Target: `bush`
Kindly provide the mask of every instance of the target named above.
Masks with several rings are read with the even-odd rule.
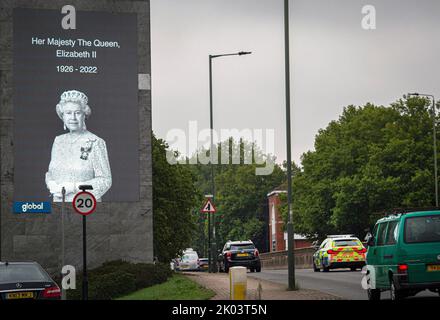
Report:
[[[135,277],[133,274],[122,272],[115,272],[113,273],[105,274],[99,277],[97,277],[90,288],[91,294],[89,299],[98,300],[108,300],[122,296],[135,291],[136,290],[135,281]]]
[[[141,289],[165,282],[172,275],[172,271],[167,264],[160,264],[132,263],[121,260],[117,260],[104,263],[103,265],[88,272],[89,284],[89,299],[94,300],[104,300],[113,299]],[[68,299],[79,300],[82,296],[82,274],[77,274],[77,290],[68,290]]]

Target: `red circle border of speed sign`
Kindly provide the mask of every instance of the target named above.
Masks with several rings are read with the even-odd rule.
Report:
[[[95,211],[97,203],[96,199],[92,193],[86,191],[82,191],[82,192],[77,193],[74,198],[72,203],[74,209],[77,213],[82,215],[85,216],[89,215]],[[79,195],[83,195],[85,194],[90,195],[93,200],[93,206],[90,211],[86,212],[81,212],[75,205],[77,197],[81,196]]]

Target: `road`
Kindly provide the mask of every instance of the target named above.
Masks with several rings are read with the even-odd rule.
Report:
[[[353,272],[348,269],[332,270],[329,272],[315,272],[311,269],[297,269],[295,273],[296,279],[300,288],[311,289],[317,290],[335,295],[347,300],[366,300],[367,296],[365,291],[361,286],[361,280],[363,276],[360,271]],[[288,285],[288,280],[287,269],[281,270],[263,270],[259,273],[248,273],[248,275],[253,277],[271,281],[278,283]],[[438,294],[428,291],[424,291],[408,299],[439,298]],[[389,292],[382,292],[382,299],[384,300],[389,299]]]

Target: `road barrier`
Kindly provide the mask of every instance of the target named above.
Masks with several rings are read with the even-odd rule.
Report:
[[[247,267],[232,267],[229,269],[230,287],[230,300],[246,300],[247,294]]]
[[[260,258],[263,269],[287,268],[288,263],[287,261],[288,251],[287,250],[283,251],[279,251],[267,253],[261,253]],[[312,268],[312,258],[314,253],[316,249],[312,247],[307,248],[300,248],[294,250],[295,262],[295,268],[302,269],[307,269]]]

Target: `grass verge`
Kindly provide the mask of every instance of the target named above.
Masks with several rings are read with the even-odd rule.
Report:
[[[207,300],[213,297],[216,294],[211,290],[205,288],[184,276],[179,274],[175,274],[164,283],[143,289],[122,297],[116,300]]]

